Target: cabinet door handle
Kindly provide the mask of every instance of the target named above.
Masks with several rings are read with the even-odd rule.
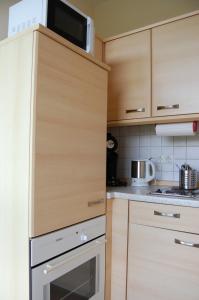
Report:
[[[132,109],[126,110],[127,115],[128,113],[141,112],[145,112],[145,108],[139,108],[137,109]]]
[[[157,106],[157,110],[161,110],[174,109],[179,109],[179,104],[175,104],[173,105],[159,106]]]
[[[198,243],[194,243],[180,240],[178,239],[173,240],[175,241],[175,243],[180,245],[192,247],[197,248],[199,248],[199,244]]]
[[[178,213],[168,213],[156,211],[154,211],[154,215],[159,216],[165,217],[176,218],[180,218],[180,214]]]
[[[88,207],[91,207],[96,205],[100,205],[100,204],[104,203],[104,199],[100,199],[93,201],[89,201],[88,203]]]

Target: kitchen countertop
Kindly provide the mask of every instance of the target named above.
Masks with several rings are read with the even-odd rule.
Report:
[[[135,201],[147,202],[151,203],[166,204],[191,207],[199,208],[199,196],[195,199],[191,199],[169,196],[150,195],[149,193],[158,189],[166,188],[168,189],[171,187],[161,186],[157,186],[153,185],[155,186],[143,187],[133,187],[129,186],[125,187],[108,187],[107,190],[107,199],[119,198],[120,199]]]

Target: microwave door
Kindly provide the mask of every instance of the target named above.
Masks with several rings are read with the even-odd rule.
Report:
[[[85,50],[86,50],[87,46],[87,18],[80,14],[65,3],[60,0],[49,0],[48,3],[48,8],[47,27],[76,45],[80,47]]]

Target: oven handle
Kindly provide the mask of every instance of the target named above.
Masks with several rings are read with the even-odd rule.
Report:
[[[48,264],[46,265],[46,269],[43,270],[43,272],[46,276],[47,275],[57,269],[65,265],[70,261],[80,256],[80,254],[76,255],[74,255],[71,257],[65,260],[53,265],[52,264]],[[95,245],[86,250],[81,252],[81,255],[87,253],[88,252],[92,250],[93,249],[94,249],[100,245],[102,245],[106,243],[107,241],[106,239],[102,241],[97,240],[96,242],[95,240]]]

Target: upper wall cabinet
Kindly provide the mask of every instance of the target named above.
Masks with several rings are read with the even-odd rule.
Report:
[[[105,62],[111,66],[111,71],[109,79],[108,104],[108,121],[120,120],[149,117],[151,112],[151,58],[150,35],[150,30],[145,31],[110,41],[105,44]]]
[[[153,67],[152,72],[152,78],[153,110],[152,109],[153,116],[159,116],[183,114],[199,113],[199,16],[197,15],[191,17],[164,25],[152,29],[152,63]]]

